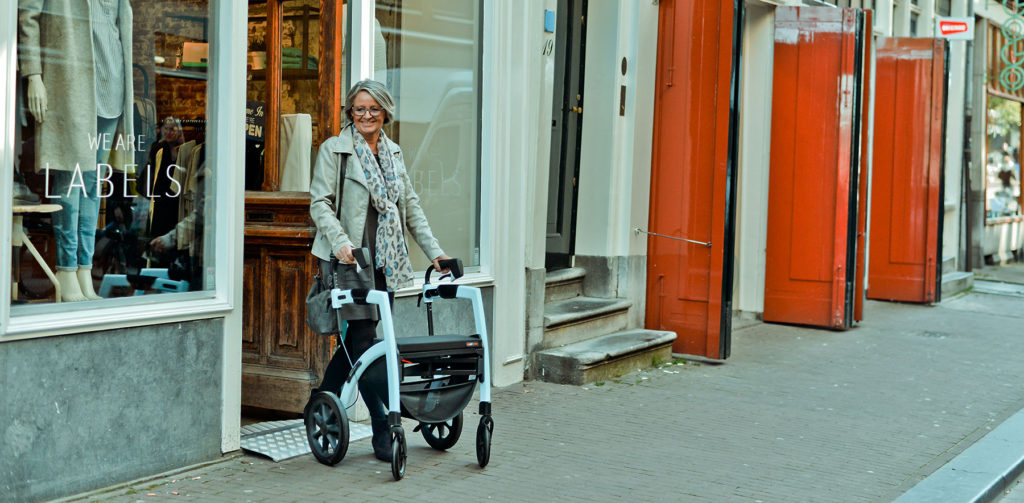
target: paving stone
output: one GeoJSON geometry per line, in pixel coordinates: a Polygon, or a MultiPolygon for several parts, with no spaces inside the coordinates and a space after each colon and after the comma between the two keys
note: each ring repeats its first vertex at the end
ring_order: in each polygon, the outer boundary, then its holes
{"type": "Polygon", "coordinates": [[[932,307],[868,301],[863,325],[843,332],[758,323],[733,333],[732,358],[718,365],[680,361],[581,387],[530,381],[494,391],[494,433],[490,466],[477,468],[473,443],[478,416],[474,404],[468,408],[462,440],[447,452],[432,451],[418,434],[409,434],[410,449],[406,479],[393,483],[388,465],[373,460],[368,440],[353,443],[345,460],[334,468],[321,465],[308,455],[277,463],[250,456],[233,457],[206,467],[89,496],[88,501],[166,501],[171,490],[187,494],[191,501],[576,501],[892,501],[1024,407],[1024,363],[1019,313],[1024,312],[1024,299],[1013,298],[1015,311],[969,309],[985,302],[974,292],[932,307]]]}

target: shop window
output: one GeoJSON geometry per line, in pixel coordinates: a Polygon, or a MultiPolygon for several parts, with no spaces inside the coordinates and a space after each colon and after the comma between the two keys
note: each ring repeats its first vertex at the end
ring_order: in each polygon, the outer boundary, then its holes
{"type": "Polygon", "coordinates": [[[338,105],[329,90],[340,84],[329,80],[337,74],[342,58],[331,51],[321,50],[320,34],[327,30],[333,35],[342,36],[341,26],[328,15],[328,19],[321,19],[322,0],[272,0],[262,2],[254,1],[249,3],[248,42],[247,128],[245,184],[247,190],[308,192],[312,162],[315,158],[316,146],[327,136],[333,135],[331,122],[338,114],[328,106],[320,107],[321,100],[326,100],[325,105],[338,105]],[[321,81],[321,66],[328,72],[321,81]]]}
{"type": "MultiPolygon", "coordinates": [[[[375,48],[375,62],[378,69],[384,56],[384,70],[375,72],[375,78],[388,86],[396,100],[396,121],[384,127],[386,134],[401,145],[409,174],[430,222],[434,234],[448,255],[462,258],[467,266],[479,265],[480,190],[479,147],[479,81],[481,11],[479,0],[377,0],[376,19],[385,49],[375,48]]],[[[411,239],[414,268],[425,271],[429,262],[411,239]]]]}
{"type": "Polygon", "coordinates": [[[986,189],[986,217],[989,221],[1002,218],[1022,215],[1021,174],[1021,138],[1022,104],[1017,101],[989,95],[987,112],[986,189]]]}
{"type": "Polygon", "coordinates": [[[21,0],[18,6],[14,189],[14,249],[12,269],[12,315],[64,311],[70,308],[115,305],[124,297],[150,296],[163,302],[187,292],[213,290],[213,216],[208,203],[218,168],[206,160],[209,18],[208,0],[99,0],[64,2],[21,0]]]}

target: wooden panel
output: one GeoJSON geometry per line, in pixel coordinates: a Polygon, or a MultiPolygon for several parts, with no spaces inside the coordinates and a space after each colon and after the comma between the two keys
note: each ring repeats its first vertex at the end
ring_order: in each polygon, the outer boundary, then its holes
{"type": "Polygon", "coordinates": [[[309,215],[309,194],[297,192],[250,192],[246,193],[245,258],[245,288],[246,314],[243,342],[243,405],[300,413],[311,388],[319,381],[330,355],[331,339],[314,334],[305,324],[305,295],[311,282],[315,265],[310,250],[314,231],[309,215]]]}
{"type": "Polygon", "coordinates": [[[305,323],[305,291],[309,286],[311,270],[308,258],[309,253],[302,249],[293,251],[276,249],[267,251],[262,265],[265,281],[262,287],[266,295],[264,318],[267,323],[265,333],[269,343],[267,363],[286,368],[308,368],[312,339],[318,336],[306,337],[310,332],[305,323]]]}
{"type": "Polygon", "coordinates": [[[646,327],[675,331],[678,336],[673,346],[673,351],[719,358],[727,357],[727,344],[723,344],[722,318],[723,304],[723,264],[725,255],[729,157],[730,89],[732,70],[734,3],[707,0],[687,2],[673,1],[660,4],[652,170],[650,230],[656,233],[713,243],[710,247],[654,236],[648,240],[648,265],[646,327]]]}
{"type": "Polygon", "coordinates": [[[314,149],[327,139],[338,134],[341,127],[341,110],[344,78],[341,74],[341,63],[344,59],[343,48],[343,22],[344,2],[340,0],[320,0],[320,9],[319,37],[320,45],[319,90],[318,113],[319,119],[318,138],[314,139],[314,149]]]}
{"type": "MultiPolygon", "coordinates": [[[[1014,90],[1006,89],[1001,85],[1000,74],[1007,66],[1003,61],[1000,54],[1004,49],[1008,40],[1003,36],[1001,27],[1002,26],[988,19],[986,34],[988,39],[987,46],[986,82],[988,91],[998,96],[1015,101],[1024,102],[1024,88],[1014,90]]],[[[1005,47],[1006,53],[1011,61],[1017,60],[1024,52],[1024,40],[1016,42],[1012,47],[1005,47]]]]}
{"type": "Polygon", "coordinates": [[[942,133],[944,98],[944,46],[941,40],[907,38],[882,39],[877,55],[875,142],[873,163],[871,231],[868,298],[914,302],[935,302],[937,293],[938,256],[939,244],[938,228],[941,215],[942,133]]]}
{"type": "Polygon", "coordinates": [[[849,239],[851,171],[854,142],[854,105],[858,82],[856,68],[858,23],[856,10],[806,7],[780,7],[776,11],[775,60],[773,87],[772,138],[770,167],[764,320],[840,328],[848,325],[846,283],[849,239]]]}
{"type": "Polygon", "coordinates": [[[282,80],[282,50],[283,0],[268,0],[267,7],[267,31],[266,35],[267,63],[266,74],[267,84],[265,132],[264,142],[265,146],[265,161],[263,191],[277,191],[280,187],[280,127],[281,99],[280,84],[282,80]]]}
{"type": "Polygon", "coordinates": [[[295,413],[301,413],[309,396],[310,389],[319,383],[318,375],[305,371],[283,372],[272,367],[251,365],[243,365],[242,388],[242,405],[295,413]]]}
{"type": "Polygon", "coordinates": [[[254,287],[261,281],[258,275],[260,258],[258,253],[254,254],[250,251],[244,254],[243,267],[243,329],[242,346],[244,362],[261,362],[261,352],[257,342],[259,333],[264,329],[259,317],[262,310],[262,295],[260,295],[261,289],[254,287]]]}

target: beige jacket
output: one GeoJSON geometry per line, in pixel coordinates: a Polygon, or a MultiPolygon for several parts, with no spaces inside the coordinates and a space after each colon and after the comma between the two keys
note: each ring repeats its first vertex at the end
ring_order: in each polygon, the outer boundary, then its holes
{"type": "MultiPolygon", "coordinates": [[[[344,246],[360,246],[370,202],[370,194],[360,161],[355,153],[349,128],[344,128],[340,135],[330,138],[320,145],[310,188],[311,199],[310,213],[317,230],[312,247],[312,255],[326,261],[344,246]],[[338,177],[342,162],[346,162],[340,221],[336,210],[338,177]]],[[[405,167],[401,150],[395,143],[386,140],[394,153],[395,166],[400,180],[398,206],[399,216],[407,231],[429,258],[433,259],[444,253],[433,235],[405,167]]]]}
{"type": "MultiPolygon", "coordinates": [[[[45,169],[71,171],[79,164],[83,170],[96,166],[96,151],[89,142],[97,133],[93,45],[90,2],[85,0],[19,0],[18,53],[21,77],[40,74],[46,89],[48,110],[45,121],[36,129],[36,168],[38,173],[45,169]]],[[[130,0],[118,0],[119,27],[122,47],[125,77],[123,111],[116,130],[128,139],[134,136],[133,115],[134,107],[132,53],[133,41],[132,34],[133,20],[130,0]]],[[[135,155],[130,152],[126,157],[130,160],[135,155]]]]}

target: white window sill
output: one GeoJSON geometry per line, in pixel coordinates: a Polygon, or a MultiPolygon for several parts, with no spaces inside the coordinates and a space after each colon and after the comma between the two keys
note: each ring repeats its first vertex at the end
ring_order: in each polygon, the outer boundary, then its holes
{"type": "Polygon", "coordinates": [[[12,309],[7,333],[0,336],[0,343],[18,340],[90,332],[221,317],[231,312],[232,307],[226,300],[198,292],[193,294],[173,294],[192,297],[170,299],[170,294],[166,294],[120,299],[116,304],[106,307],[100,305],[105,301],[94,301],[98,305],[92,309],[70,309],[58,314],[59,304],[51,304],[28,310],[24,314],[18,313],[19,309],[12,309]],[[164,302],[155,303],[156,297],[164,297],[164,302]]]}

